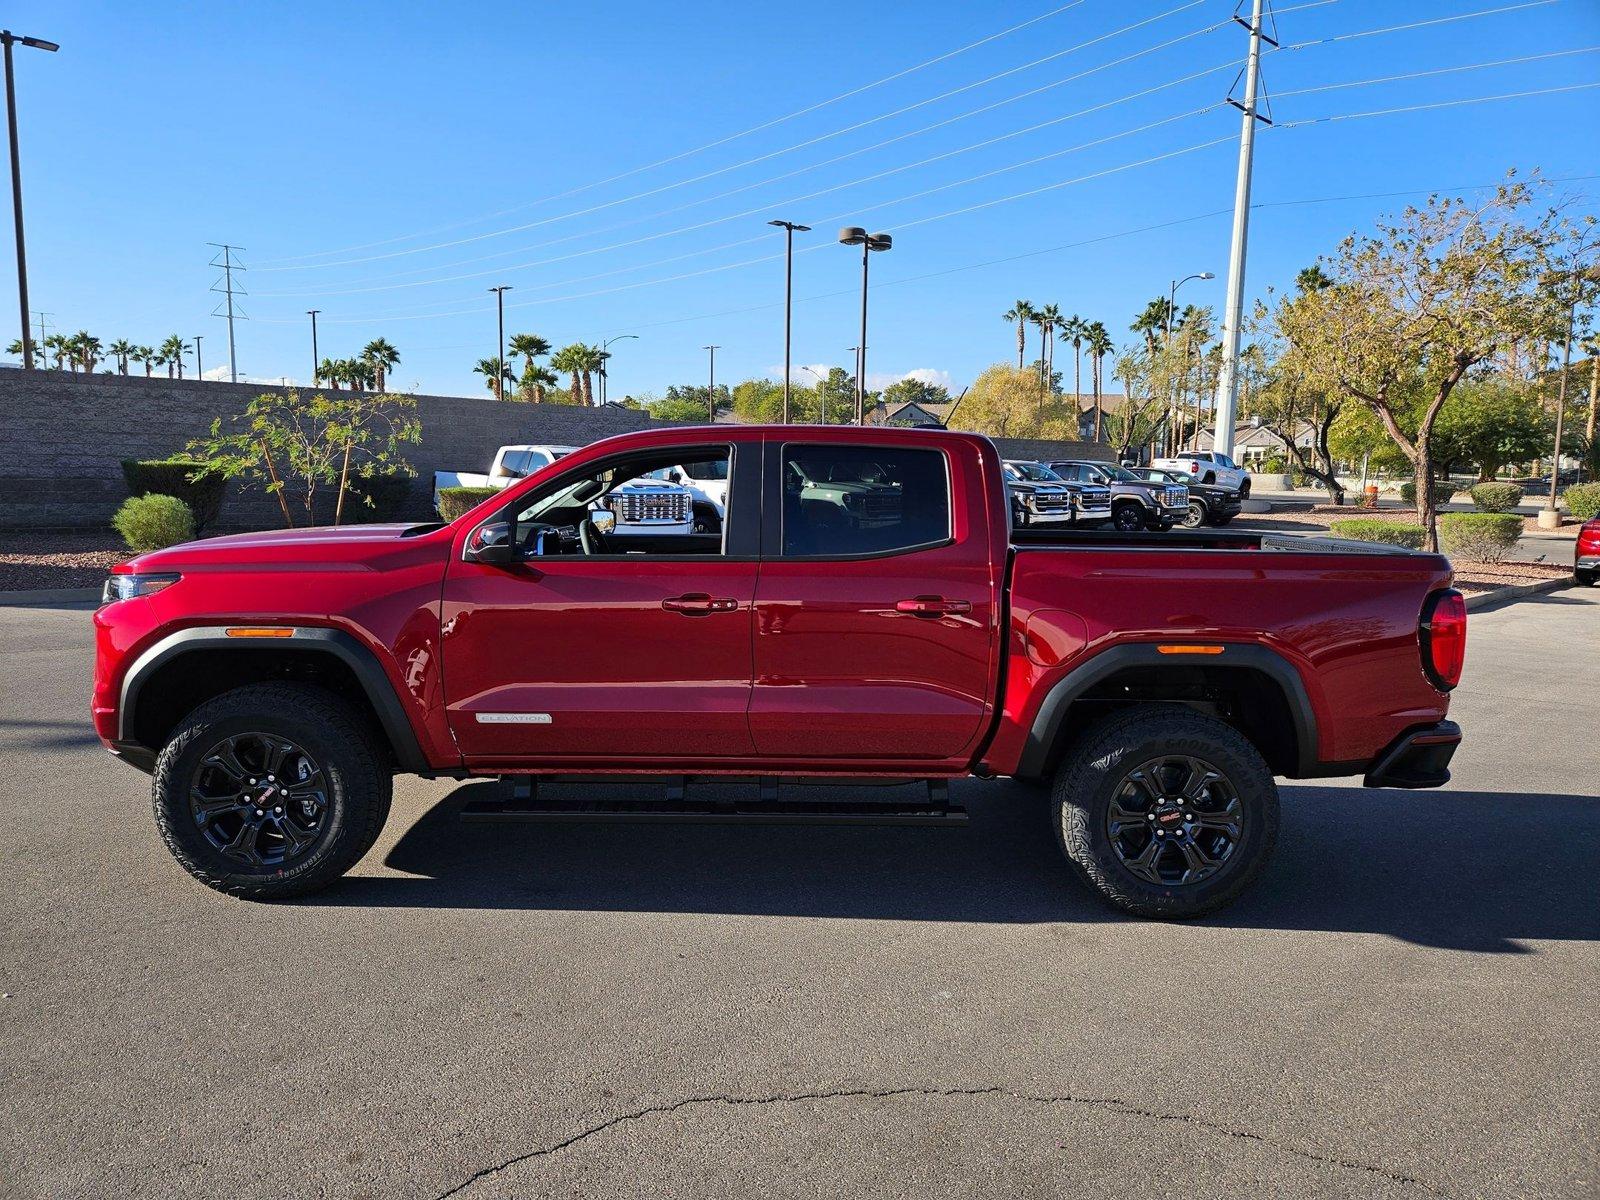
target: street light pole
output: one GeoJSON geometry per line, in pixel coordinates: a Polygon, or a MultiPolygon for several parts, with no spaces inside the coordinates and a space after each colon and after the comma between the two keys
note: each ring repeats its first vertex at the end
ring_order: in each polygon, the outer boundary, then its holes
{"type": "Polygon", "coordinates": [[[602,405],[606,403],[608,398],[608,385],[609,373],[605,364],[608,358],[607,348],[614,342],[620,340],[638,340],[639,335],[618,335],[608,339],[604,339],[601,344],[601,363],[600,367],[601,393],[600,401],[602,405]]]}
{"type": "MultiPolygon", "coordinates": [[[[1183,284],[1193,280],[1207,281],[1214,278],[1213,273],[1207,271],[1194,274],[1172,281],[1169,291],[1169,302],[1165,312],[1163,349],[1170,359],[1172,327],[1175,310],[1175,299],[1177,291],[1183,284]]],[[[1175,378],[1170,381],[1168,414],[1169,428],[1169,446],[1173,454],[1177,452],[1181,438],[1181,429],[1174,431],[1171,427],[1172,416],[1177,406],[1177,382],[1175,378]]]]}
{"type": "Polygon", "coordinates": [[[21,315],[21,341],[23,353],[23,368],[33,369],[33,344],[29,328],[29,311],[19,151],[14,81],[13,44],[19,42],[30,47],[53,53],[59,49],[58,44],[34,37],[15,35],[8,30],[0,30],[0,40],[3,44],[10,160],[12,182],[19,303],[21,315]]]}
{"type": "Polygon", "coordinates": [[[868,282],[870,253],[890,250],[893,244],[892,235],[885,233],[868,234],[863,227],[845,227],[840,230],[838,239],[841,244],[862,246],[862,280],[861,333],[857,361],[857,377],[855,423],[859,426],[864,424],[865,369],[866,365],[868,282]]]}
{"type": "Polygon", "coordinates": [[[499,285],[488,289],[497,295],[498,332],[497,341],[497,373],[495,383],[495,394],[497,399],[503,400],[503,386],[505,374],[503,299],[504,290],[513,290],[512,285],[499,285]]]}
{"type": "Polygon", "coordinates": [[[316,319],[321,310],[306,310],[311,319],[311,332],[313,355],[313,371],[312,378],[314,389],[320,381],[320,359],[318,351],[317,326],[316,319]]]}
{"type": "Polygon", "coordinates": [[[812,374],[818,381],[817,392],[820,412],[819,423],[826,425],[826,394],[824,390],[825,379],[817,370],[803,365],[800,369],[812,374]]]}
{"type": "Polygon", "coordinates": [[[203,335],[194,335],[194,346],[196,358],[196,378],[203,381],[203,367],[201,355],[201,342],[203,335]]]}
{"type": "Polygon", "coordinates": [[[784,369],[782,423],[787,425],[791,420],[790,404],[791,396],[792,280],[793,236],[796,231],[809,232],[810,227],[783,220],[770,220],[768,224],[786,230],[785,305],[784,330],[784,369]]]}
{"type": "Polygon", "coordinates": [[[715,353],[720,347],[716,345],[701,347],[709,352],[708,408],[708,422],[714,423],[715,419],[715,353]]]}

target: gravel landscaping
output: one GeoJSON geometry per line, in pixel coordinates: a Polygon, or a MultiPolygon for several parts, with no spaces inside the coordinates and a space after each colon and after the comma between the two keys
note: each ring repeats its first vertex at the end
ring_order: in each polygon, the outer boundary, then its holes
{"type": "Polygon", "coordinates": [[[134,556],[112,532],[47,533],[0,531],[0,591],[99,587],[110,567],[134,556]]]}

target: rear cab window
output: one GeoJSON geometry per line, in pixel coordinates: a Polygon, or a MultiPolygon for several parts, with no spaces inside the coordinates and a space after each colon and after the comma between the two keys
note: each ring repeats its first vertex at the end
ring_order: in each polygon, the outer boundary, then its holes
{"type": "Polygon", "coordinates": [[[885,446],[785,445],[781,457],[782,514],[781,527],[782,554],[786,557],[819,557],[883,555],[944,544],[951,538],[950,471],[943,450],[885,446]]]}

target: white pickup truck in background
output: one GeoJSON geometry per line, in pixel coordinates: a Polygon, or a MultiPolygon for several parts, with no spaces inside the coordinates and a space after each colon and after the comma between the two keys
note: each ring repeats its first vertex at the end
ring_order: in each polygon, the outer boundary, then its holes
{"type": "MultiPolygon", "coordinates": [[[[690,467],[672,467],[618,485],[594,504],[611,512],[615,519],[615,533],[630,536],[681,536],[695,532],[721,532],[721,516],[726,504],[727,479],[703,481],[721,489],[715,502],[715,527],[699,528],[705,520],[705,506],[714,504],[709,494],[697,497],[698,487],[692,488],[671,475],[687,479],[687,472],[704,473],[716,469],[712,464],[697,464],[690,467]]],[[[504,488],[574,451],[577,447],[560,445],[508,445],[499,448],[487,474],[435,471],[434,494],[436,507],[441,489],[449,487],[477,487],[504,488]]]]}
{"type": "Polygon", "coordinates": [[[1150,464],[1154,469],[1187,473],[1203,484],[1214,484],[1239,491],[1242,499],[1249,499],[1251,487],[1251,477],[1248,471],[1238,467],[1230,457],[1218,451],[1183,451],[1177,457],[1156,459],[1150,464]]]}

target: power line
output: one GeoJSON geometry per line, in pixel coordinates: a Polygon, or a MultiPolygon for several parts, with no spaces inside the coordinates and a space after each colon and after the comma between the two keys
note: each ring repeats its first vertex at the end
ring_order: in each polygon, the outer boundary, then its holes
{"type": "MultiPolygon", "coordinates": [[[[1200,5],[1206,0],[1187,0],[1176,7],[1034,60],[902,107],[758,156],[686,179],[581,209],[502,229],[431,245],[358,258],[300,266],[281,266],[259,269],[276,271],[316,269],[357,264],[453,247],[521,231],[557,221],[584,215],[699,182],[835,138],[938,102],[1090,47],[1200,5]]],[[[650,168],[640,168],[601,182],[610,182],[650,168]]],[[[597,182],[561,195],[569,195],[601,185],[597,182]]],[[[1228,22],[1217,22],[1201,32],[1220,27],[1228,22]]],[[[669,162],[699,151],[691,151],[662,162],[669,162]]]]}
{"type": "MultiPolygon", "coordinates": [[[[804,175],[844,161],[1034,96],[1173,46],[1219,28],[1220,22],[1205,27],[1064,78],[890,138],[739,187],[621,222],[525,246],[454,261],[449,266],[462,266],[556,245],[630,227],[664,216],[714,202],[799,175],[804,175]]],[[[975,149],[1098,111],[1212,74],[1236,64],[1229,62],[1184,76],[1124,97],[1033,125],[965,148],[975,149]]],[[[401,277],[439,268],[438,264],[427,268],[412,268],[373,277],[359,282],[401,277]]],[[[275,296],[326,294],[318,289],[294,293],[262,293],[275,296]]],[[[915,166],[963,151],[955,151],[910,165],[915,166]]],[[[853,183],[865,182],[882,176],[868,176],[853,183]]],[[[781,206],[794,200],[775,201],[781,206]]],[[[1319,5],[1334,0],[1315,0],[1319,5]]]]}
{"type": "Polygon", "coordinates": [[[1507,59],[1398,74],[1361,80],[1349,81],[1277,92],[1278,99],[1295,96],[1388,83],[1510,65],[1515,65],[1600,51],[1600,46],[1591,46],[1507,59]]]}
{"type": "Polygon", "coordinates": [[[1303,41],[1283,46],[1284,50],[1297,50],[1384,34],[1440,25],[1486,16],[1497,15],[1556,3],[1558,0],[1526,0],[1526,2],[1495,8],[1390,26],[1372,30],[1359,31],[1303,41]]]}
{"type": "Polygon", "coordinates": [[[1588,83],[1522,91],[1485,96],[1388,108],[1355,113],[1337,114],[1282,123],[1278,128],[1287,129],[1334,122],[1452,107],[1537,96],[1587,90],[1600,87],[1600,81],[1588,83]]]}

